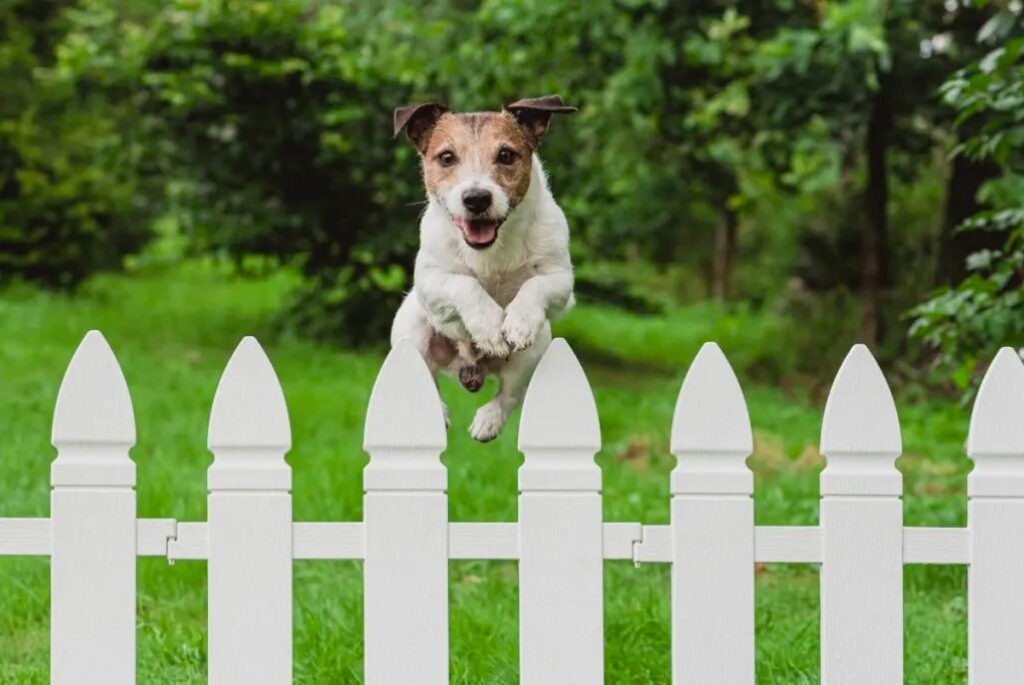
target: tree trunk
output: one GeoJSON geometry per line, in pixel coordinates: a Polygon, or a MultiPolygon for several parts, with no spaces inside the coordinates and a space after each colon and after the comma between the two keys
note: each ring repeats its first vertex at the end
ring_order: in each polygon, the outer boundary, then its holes
{"type": "Polygon", "coordinates": [[[997,231],[974,231],[956,232],[957,227],[966,219],[978,211],[977,193],[983,183],[997,176],[1000,170],[998,165],[990,161],[973,161],[962,154],[953,158],[950,176],[947,186],[944,213],[940,236],[940,241],[934,281],[936,285],[952,285],[961,281],[967,274],[966,260],[969,255],[981,249],[998,249],[1005,240],[1005,234],[997,231]]]}
{"type": "Polygon", "coordinates": [[[733,278],[736,248],[737,248],[739,218],[736,211],[730,205],[730,199],[736,189],[736,181],[734,176],[730,175],[727,187],[729,192],[724,195],[719,205],[719,217],[716,225],[712,275],[712,296],[719,301],[728,301],[732,295],[733,278]]]}
{"type": "Polygon", "coordinates": [[[892,125],[892,105],[888,89],[888,79],[882,76],[878,90],[873,99],[866,140],[868,176],[865,198],[865,212],[861,243],[860,339],[867,345],[877,345],[883,336],[883,299],[888,280],[887,241],[888,227],[888,198],[887,153],[888,140],[892,125]]]}

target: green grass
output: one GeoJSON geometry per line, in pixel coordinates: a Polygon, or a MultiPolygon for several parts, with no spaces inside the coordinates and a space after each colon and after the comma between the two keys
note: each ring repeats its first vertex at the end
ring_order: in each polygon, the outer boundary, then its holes
{"type": "MultiPolygon", "coordinates": [[[[297,521],[356,521],[361,519],[362,425],[366,401],[384,351],[352,352],[271,333],[273,316],[293,282],[285,274],[248,281],[219,269],[192,264],[162,272],[96,278],[74,299],[19,288],[0,293],[0,322],[6,337],[0,352],[0,517],[48,515],[49,423],[59,381],[74,347],[87,329],[101,328],[117,353],[133,393],[139,436],[137,448],[139,516],[205,519],[206,421],[217,379],[235,344],[245,333],[261,336],[288,397],[293,430],[294,514],[297,521]]],[[[763,358],[764,329],[745,336],[742,321],[722,323],[699,308],[641,321],[608,311],[581,307],[559,327],[578,347],[597,397],[605,445],[598,458],[604,474],[606,520],[667,523],[668,431],[674,399],[689,357],[702,337],[720,337],[744,380],[744,361],[763,358]],[[623,364],[621,356],[638,356],[644,364],[623,364]]],[[[821,412],[800,390],[786,391],[744,383],[755,433],[756,515],[758,524],[814,524],[817,519],[817,477],[823,464],[815,447],[821,412]]],[[[205,683],[205,565],[199,562],[168,563],[152,558],[139,560],[139,681],[145,683],[205,683]]],[[[358,563],[310,561],[295,564],[295,672],[299,683],[353,683],[361,681],[362,642],[361,571],[358,563]]],[[[516,567],[508,562],[456,562],[450,566],[452,683],[511,683],[517,681],[516,567]]],[[[669,578],[665,566],[609,562],[606,568],[606,665],[609,684],[669,682],[669,578]]],[[[901,405],[906,456],[899,462],[906,476],[907,525],[963,525],[966,461],[961,451],[967,416],[955,405],[901,405]]],[[[811,565],[772,565],[757,568],[758,681],[765,684],[818,682],[818,577],[811,565]]],[[[906,575],[907,682],[932,685],[965,682],[966,631],[963,568],[909,566],[906,575]]],[[[476,445],[464,432],[480,399],[445,381],[441,387],[454,419],[447,452],[452,520],[511,521],[516,517],[517,418],[494,444],[476,445]]],[[[42,558],[1,558],[0,563],[0,683],[45,683],[48,679],[48,561],[42,558]]]]}

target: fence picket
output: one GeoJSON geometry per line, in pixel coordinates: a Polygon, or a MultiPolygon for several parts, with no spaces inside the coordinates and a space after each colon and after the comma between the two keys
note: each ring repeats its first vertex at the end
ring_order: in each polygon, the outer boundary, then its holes
{"type": "Polygon", "coordinates": [[[601,473],[593,458],[601,445],[597,408],[583,369],[563,338],[554,340],[539,363],[524,399],[518,444],[525,460],[519,471],[520,597],[520,680],[526,685],[557,683],[565,685],[603,683],[603,570],[601,473]]]}
{"type": "Polygon", "coordinates": [[[755,676],[754,625],[754,542],[753,475],[745,463],[753,448],[750,423],[740,385],[721,349],[715,343],[706,343],[695,358],[680,388],[673,420],[671,450],[678,460],[671,477],[671,522],[673,542],[672,583],[672,671],[674,684],[709,683],[753,684],[755,676]]]}
{"type": "Polygon", "coordinates": [[[55,684],[104,683],[119,685],[135,683],[136,541],[135,465],[128,456],[136,436],[132,404],[126,381],[112,350],[99,331],[88,332],[71,359],[59,391],[53,418],[52,442],[59,452],[51,467],[51,546],[51,682],[55,684]]]}
{"type": "Polygon", "coordinates": [[[208,471],[208,498],[209,682],[215,685],[291,683],[292,676],[292,544],[291,471],[284,458],[292,443],[284,394],[269,359],[253,337],[243,338],[223,371],[214,399],[210,417],[208,445],[215,458],[208,471]]]}
{"type": "Polygon", "coordinates": [[[365,536],[364,588],[365,682],[369,685],[390,685],[396,683],[416,683],[424,685],[448,685],[448,529],[447,472],[439,457],[447,445],[442,405],[429,370],[415,347],[402,340],[388,355],[375,382],[368,405],[363,446],[370,455],[370,462],[364,471],[364,514],[365,536]]]}
{"type": "Polygon", "coordinates": [[[981,384],[972,413],[967,450],[975,466],[968,478],[968,527],[970,531],[971,551],[968,573],[969,680],[972,685],[1020,682],[1024,671],[1024,497],[1024,364],[1014,350],[1004,347],[996,355],[981,384]]]}
{"type": "Polygon", "coordinates": [[[823,685],[895,685],[903,682],[903,573],[902,478],[894,463],[902,449],[899,423],[892,395],[881,370],[866,346],[856,344],[843,361],[828,396],[822,425],[821,451],[828,463],[820,478],[823,564],[821,571],[821,656],[823,685]]]}

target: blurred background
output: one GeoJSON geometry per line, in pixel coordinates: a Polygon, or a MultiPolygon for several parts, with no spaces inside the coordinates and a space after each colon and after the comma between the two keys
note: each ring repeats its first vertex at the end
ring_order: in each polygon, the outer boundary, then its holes
{"type": "MultiPolygon", "coordinates": [[[[607,517],[655,523],[666,519],[667,427],[680,376],[703,340],[719,340],[747,390],[755,431],[758,523],[815,521],[819,405],[844,354],[857,340],[871,344],[895,388],[905,429],[908,524],[962,524],[966,402],[996,348],[1024,345],[1024,33],[1021,0],[490,1],[0,0],[0,379],[0,428],[9,444],[0,452],[0,515],[46,515],[48,416],[65,363],[86,329],[102,328],[119,354],[134,393],[139,426],[140,510],[152,516],[204,517],[205,418],[220,369],[242,334],[258,333],[281,374],[294,418],[297,520],[359,518],[360,423],[392,315],[409,286],[424,195],[414,148],[391,134],[391,110],[410,101],[442,100],[458,111],[493,110],[514,99],[557,92],[581,111],[555,122],[541,149],[554,193],[569,218],[580,306],[557,326],[586,363],[602,412],[607,517]]],[[[453,671],[461,682],[511,682],[515,677],[514,570],[470,562],[453,566],[453,671]]],[[[201,682],[204,665],[202,572],[143,563],[139,661],[148,682],[201,682]]],[[[361,653],[357,569],[298,571],[297,679],[306,682],[358,682],[361,653]]],[[[817,682],[816,582],[812,569],[759,570],[759,681],[817,682]]],[[[668,631],[663,568],[610,572],[609,623],[623,638],[609,653],[610,682],[666,682],[668,631]]],[[[476,446],[463,434],[479,398],[445,382],[441,389],[456,415],[446,459],[452,474],[453,519],[515,519],[515,424],[493,446],[476,446]]],[[[963,569],[908,569],[908,628],[921,652],[908,655],[908,683],[963,682],[963,569]]],[[[1,560],[0,586],[0,681],[45,683],[48,587],[44,562],[1,560]]]]}
{"type": "Polygon", "coordinates": [[[242,274],[284,268],[298,280],[280,310],[280,326],[345,345],[380,343],[409,277],[423,195],[413,148],[391,140],[390,111],[404,103],[437,98],[462,111],[494,109],[515,98],[557,92],[581,109],[579,116],[558,121],[542,152],[571,225],[581,300],[651,316],[702,303],[702,318],[736,317],[757,330],[772,330],[752,371],[770,377],[830,370],[851,340],[867,341],[885,358],[925,371],[938,359],[946,368],[928,380],[965,387],[977,361],[1002,344],[1020,344],[1024,322],[1017,292],[1022,215],[1020,1],[766,0],[745,3],[624,0],[620,2],[203,2],[5,0],[0,11],[0,279],[70,290],[99,270],[127,268],[130,273],[202,256],[230,263],[242,274]]]}

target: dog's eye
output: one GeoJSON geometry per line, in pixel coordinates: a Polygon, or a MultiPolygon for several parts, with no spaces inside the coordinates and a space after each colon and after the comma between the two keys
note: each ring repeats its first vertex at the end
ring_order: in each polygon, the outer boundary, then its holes
{"type": "Polygon", "coordinates": [[[445,151],[440,153],[437,157],[438,162],[443,166],[448,167],[453,165],[456,161],[456,157],[454,153],[450,151],[445,151]]]}
{"type": "Polygon", "coordinates": [[[507,165],[511,164],[516,160],[517,154],[509,148],[505,147],[500,149],[497,156],[497,162],[500,164],[507,165]]]}

